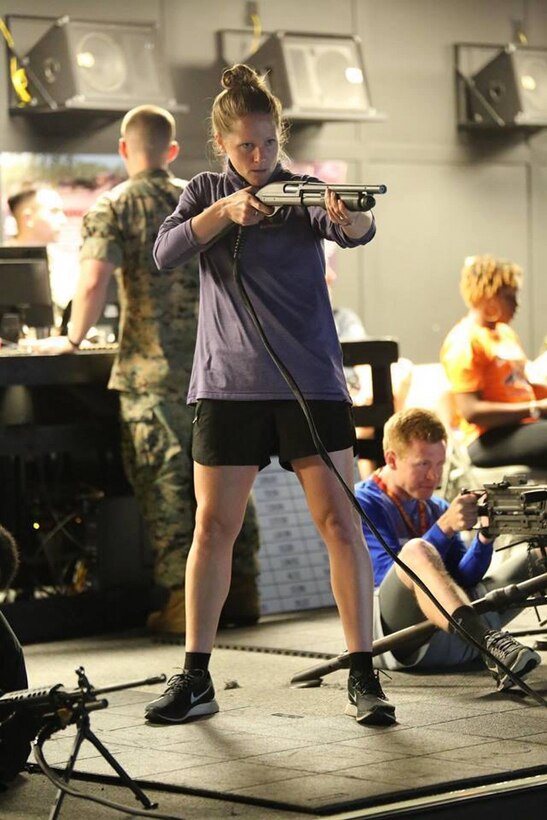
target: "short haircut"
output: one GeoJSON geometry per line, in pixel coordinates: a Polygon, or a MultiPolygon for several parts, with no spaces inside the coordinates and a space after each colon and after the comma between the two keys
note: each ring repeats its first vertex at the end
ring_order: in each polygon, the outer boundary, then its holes
{"type": "Polygon", "coordinates": [[[432,444],[447,441],[447,432],[439,417],[434,413],[426,409],[418,408],[411,408],[397,412],[384,425],[383,446],[384,453],[391,449],[398,455],[403,455],[415,440],[432,444]]]}
{"type": "Polygon", "coordinates": [[[0,590],[9,588],[15,576],[19,566],[19,555],[16,543],[14,537],[0,524],[0,590]]]}
{"type": "Polygon", "coordinates": [[[7,201],[9,209],[13,216],[17,219],[23,207],[29,204],[36,196],[39,189],[33,186],[34,187],[28,187],[21,190],[9,197],[7,201]]]}
{"type": "Polygon", "coordinates": [[[166,109],[153,105],[142,105],[128,111],[121,122],[121,136],[129,142],[138,150],[152,156],[157,156],[166,152],[176,136],[176,124],[173,116],[166,109]]]}
{"type": "Polygon", "coordinates": [[[523,274],[522,268],[515,263],[502,259],[497,259],[490,255],[486,254],[477,256],[467,257],[461,272],[460,291],[464,301],[468,307],[476,307],[484,300],[495,296],[502,287],[509,287],[517,290],[522,286],[523,274]]]}

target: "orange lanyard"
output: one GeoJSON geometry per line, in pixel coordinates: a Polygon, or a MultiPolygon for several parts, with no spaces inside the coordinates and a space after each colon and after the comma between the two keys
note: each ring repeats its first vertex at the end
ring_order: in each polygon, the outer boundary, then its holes
{"type": "Polygon", "coordinates": [[[418,507],[419,525],[417,527],[403,506],[397,495],[389,490],[387,486],[380,476],[378,471],[372,475],[372,479],[378,486],[390,499],[396,507],[406,527],[409,534],[415,537],[420,537],[429,529],[429,522],[428,509],[425,502],[418,500],[418,507]]]}

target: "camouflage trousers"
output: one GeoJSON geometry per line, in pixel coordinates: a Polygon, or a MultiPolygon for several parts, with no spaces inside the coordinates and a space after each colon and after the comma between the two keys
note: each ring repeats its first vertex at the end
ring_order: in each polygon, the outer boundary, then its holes
{"type": "MultiPolygon", "coordinates": [[[[191,456],[191,442],[194,408],[182,402],[120,393],[121,433],[122,458],[127,477],[134,491],[154,554],[154,579],[157,584],[170,589],[181,588],[184,584],[186,563],[193,536],[196,505],[193,480],[193,462],[191,456]]],[[[258,571],[259,530],[254,502],[249,499],[241,531],[234,545],[233,562],[233,575],[257,577],[258,571]]]]}

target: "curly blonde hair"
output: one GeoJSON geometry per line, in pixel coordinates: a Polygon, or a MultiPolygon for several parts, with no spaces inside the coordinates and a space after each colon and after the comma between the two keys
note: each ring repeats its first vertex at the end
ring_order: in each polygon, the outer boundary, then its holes
{"type": "Polygon", "coordinates": [[[507,260],[496,259],[490,255],[485,254],[466,258],[461,272],[460,291],[464,301],[468,307],[476,307],[484,300],[495,296],[502,287],[510,287],[517,290],[522,286],[523,276],[523,269],[516,264],[507,260]]]}
{"type": "Polygon", "coordinates": [[[268,89],[266,81],[252,68],[244,64],[236,64],[222,73],[221,84],[224,90],[219,93],[213,103],[211,114],[211,140],[214,150],[218,153],[222,153],[216,144],[215,135],[224,136],[231,132],[236,121],[249,114],[262,113],[271,115],[279,135],[279,146],[281,150],[288,140],[288,126],[282,115],[282,106],[280,100],[268,89]]]}

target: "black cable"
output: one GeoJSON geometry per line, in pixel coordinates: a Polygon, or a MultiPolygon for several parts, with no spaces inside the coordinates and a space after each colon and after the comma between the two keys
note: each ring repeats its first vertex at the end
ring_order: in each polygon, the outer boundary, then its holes
{"type": "Polygon", "coordinates": [[[519,545],[522,544],[528,543],[527,539],[521,539],[510,543],[496,548],[496,552],[500,552],[514,547],[519,545]]]}
{"type": "Polygon", "coordinates": [[[242,281],[239,266],[239,261],[243,239],[243,227],[239,226],[233,253],[233,275],[244,305],[270,357],[289,386],[300,406],[307,421],[313,441],[322,459],[336,476],[350,502],[361,518],[370,529],[384,549],[396,564],[402,569],[430,600],[457,632],[483,654],[487,654],[508,677],[541,705],[547,707],[547,702],[499,660],[452,617],[414,571],[392,550],[376,527],[374,523],[361,507],[353,492],[335,466],[320,438],[309,407],[303,394],[291,373],[272,347],[263,329],[255,309],[242,281]]]}
{"type": "MultiPolygon", "coordinates": [[[[49,92],[45,85],[43,84],[27,61],[20,56],[15,49],[15,45],[9,29],[1,18],[2,26],[2,33],[6,42],[7,49],[13,56],[17,62],[21,64],[23,68],[17,70],[25,72],[26,79],[30,79],[34,84],[43,98],[49,109],[55,110],[59,107],[56,101],[49,92]],[[6,38],[6,31],[8,36],[6,38]]],[[[10,15],[10,19],[45,19],[54,21],[58,18],[39,18],[28,15],[10,15]]],[[[25,103],[25,105],[32,104],[32,98],[25,103]]],[[[15,93],[19,96],[16,86],[14,86],[15,93]]]]}
{"type": "Polygon", "coordinates": [[[7,725],[16,717],[17,713],[16,709],[15,711],[11,712],[7,717],[0,720],[0,731],[7,725]]]}
{"type": "Polygon", "coordinates": [[[44,743],[56,732],[64,728],[60,721],[53,720],[43,726],[38,733],[33,743],[34,756],[41,770],[51,783],[65,794],[102,805],[106,807],[125,812],[135,817],[150,817],[159,820],[185,820],[179,815],[168,815],[151,810],[144,807],[140,810],[94,795],[83,793],[58,776],[45,759],[42,748],[44,743]]]}
{"type": "MultiPolygon", "coordinates": [[[[86,558],[86,546],[85,542],[73,535],[67,525],[79,518],[83,510],[76,508],[63,515],[56,509],[57,505],[49,491],[50,482],[45,473],[43,459],[38,459],[36,465],[38,476],[38,501],[41,510],[45,507],[55,525],[51,529],[41,536],[38,547],[31,560],[27,562],[30,566],[39,567],[40,559],[44,557],[48,566],[54,594],[62,594],[67,587],[73,588],[73,579],[69,578],[68,573],[74,570],[75,563],[86,558]],[[60,532],[75,549],[64,561],[56,561],[49,556],[48,546],[53,540],[53,548],[55,544],[54,539],[60,532]]],[[[54,495],[58,494],[63,474],[61,464],[57,462],[57,470],[58,474],[53,481],[54,495]]],[[[47,584],[43,584],[37,588],[47,593],[47,584]]],[[[80,493],[78,500],[83,499],[80,493]]]]}

